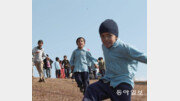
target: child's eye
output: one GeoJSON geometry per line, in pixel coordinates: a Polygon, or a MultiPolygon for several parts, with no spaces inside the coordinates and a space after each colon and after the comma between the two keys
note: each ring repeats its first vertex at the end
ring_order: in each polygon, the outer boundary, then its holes
{"type": "Polygon", "coordinates": [[[106,36],[109,38],[110,38],[113,36],[111,35],[106,36]]]}
{"type": "Polygon", "coordinates": [[[100,36],[103,38],[104,38],[104,35],[100,36]]]}

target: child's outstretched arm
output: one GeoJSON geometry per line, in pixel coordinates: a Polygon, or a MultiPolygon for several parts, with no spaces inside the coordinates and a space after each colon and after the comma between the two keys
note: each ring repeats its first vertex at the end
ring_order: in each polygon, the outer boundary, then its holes
{"type": "Polygon", "coordinates": [[[32,53],[33,57],[36,53],[35,49],[36,50],[37,49],[33,48],[32,53]]]}
{"type": "Polygon", "coordinates": [[[134,48],[131,47],[127,45],[127,47],[126,47],[128,52],[128,56],[131,58],[133,58],[133,59],[143,63],[147,64],[147,58],[143,53],[139,51],[134,48]]]}
{"type": "Polygon", "coordinates": [[[75,56],[75,52],[73,52],[71,56],[70,60],[71,72],[73,72],[74,68],[74,62],[75,56]]]}
{"type": "Polygon", "coordinates": [[[45,52],[43,50],[42,57],[44,59],[47,57],[45,52]]]}
{"type": "Polygon", "coordinates": [[[93,63],[96,68],[98,68],[98,65],[94,62],[98,62],[96,61],[98,60],[93,57],[92,56],[90,52],[87,52],[87,58],[93,63]]]}

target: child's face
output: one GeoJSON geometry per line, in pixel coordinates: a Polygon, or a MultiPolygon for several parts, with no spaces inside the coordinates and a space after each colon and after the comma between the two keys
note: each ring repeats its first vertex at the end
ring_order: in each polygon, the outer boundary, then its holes
{"type": "Polygon", "coordinates": [[[43,43],[41,42],[37,44],[39,45],[37,46],[42,47],[43,45],[43,43]]]}
{"type": "Polygon", "coordinates": [[[101,34],[101,38],[102,42],[106,48],[109,48],[116,42],[117,38],[114,34],[111,34],[107,32],[101,34]]]}
{"type": "Polygon", "coordinates": [[[81,39],[83,38],[79,39],[77,43],[78,47],[78,48],[82,49],[84,47],[85,43],[83,39],[81,39]]]}
{"type": "Polygon", "coordinates": [[[67,58],[68,57],[64,57],[65,61],[67,58]]]}

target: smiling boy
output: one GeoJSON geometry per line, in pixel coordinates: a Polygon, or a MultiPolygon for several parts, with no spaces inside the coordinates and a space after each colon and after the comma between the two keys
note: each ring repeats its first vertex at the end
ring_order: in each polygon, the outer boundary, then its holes
{"type": "Polygon", "coordinates": [[[106,71],[104,77],[102,77],[99,81],[89,85],[84,96],[83,101],[100,101],[109,98],[113,101],[131,101],[131,91],[134,87],[134,83],[133,79],[137,71],[137,64],[138,62],[147,63],[147,59],[145,55],[135,49],[124,43],[120,40],[118,38],[118,27],[115,21],[111,20],[112,19],[107,19],[100,25],[99,32],[103,45],[102,46],[103,52],[105,59],[106,71]]]}

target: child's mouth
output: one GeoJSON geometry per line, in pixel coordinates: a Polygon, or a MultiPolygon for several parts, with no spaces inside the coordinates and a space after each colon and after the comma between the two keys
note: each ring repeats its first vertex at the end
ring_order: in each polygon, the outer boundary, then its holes
{"type": "Polygon", "coordinates": [[[111,43],[105,43],[105,45],[107,48],[111,47],[111,43]]]}

